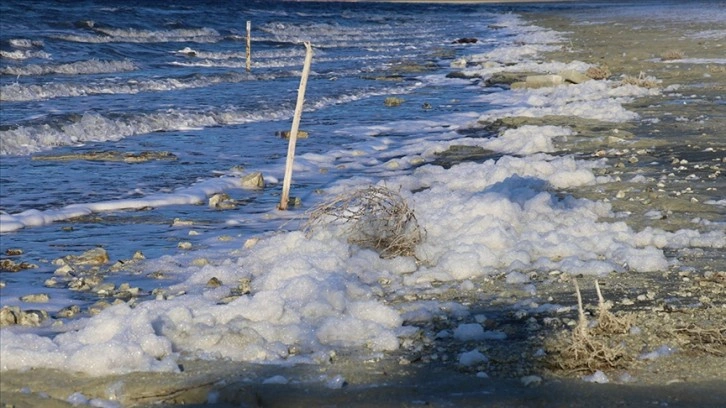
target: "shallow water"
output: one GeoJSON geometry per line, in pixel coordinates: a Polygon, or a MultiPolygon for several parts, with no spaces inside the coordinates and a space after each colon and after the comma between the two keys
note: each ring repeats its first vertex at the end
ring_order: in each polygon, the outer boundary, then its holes
{"type": "MultiPolygon", "coordinates": [[[[10,215],[32,210],[53,212],[70,205],[136,199],[169,192],[243,168],[247,172],[262,171],[271,187],[257,191],[232,189],[226,192],[243,203],[236,211],[216,211],[204,205],[172,205],[134,210],[114,210],[26,227],[2,235],[2,249],[22,248],[25,261],[38,264],[40,268],[10,277],[11,287],[33,290],[54,271],[47,261],[102,245],[114,260],[127,259],[138,249],[151,258],[175,252],[178,241],[200,242],[209,232],[254,235],[280,227],[274,217],[288,142],[274,135],[289,128],[304,53],[303,40],[312,41],[315,51],[301,128],[312,135],[298,143],[297,154],[326,154],[333,148],[349,149],[377,144],[369,129],[397,120],[427,120],[448,113],[475,110],[469,99],[479,91],[468,81],[440,81],[453,58],[487,50],[507,35],[487,28],[494,18],[491,7],[445,6],[413,5],[302,4],[269,2],[240,3],[210,2],[157,7],[97,3],[89,6],[38,2],[32,6],[9,3],[3,6],[1,87],[2,91],[2,211],[10,215]],[[33,160],[47,156],[101,151],[139,152],[171,152],[177,160],[153,160],[145,163],[33,160]],[[245,71],[245,21],[252,22],[252,70],[245,71]],[[189,237],[186,229],[170,227],[175,218],[191,221],[206,234],[189,237]],[[400,94],[407,102],[396,108],[385,108],[383,98],[400,94]],[[482,38],[479,44],[455,45],[451,41],[464,36],[482,38]]],[[[310,193],[333,180],[362,174],[380,159],[351,157],[355,170],[327,175],[296,172],[292,194],[311,202],[310,193]]],[[[418,136],[406,128],[397,134],[386,134],[390,143],[418,136]]],[[[19,294],[5,289],[4,295],[19,294]]]]}

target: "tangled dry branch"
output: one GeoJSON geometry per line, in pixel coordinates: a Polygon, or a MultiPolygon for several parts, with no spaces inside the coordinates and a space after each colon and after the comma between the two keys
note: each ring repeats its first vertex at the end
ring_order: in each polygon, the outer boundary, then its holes
{"type": "Polygon", "coordinates": [[[345,225],[349,242],[364,248],[374,249],[384,258],[391,258],[399,256],[414,256],[416,245],[420,243],[424,236],[424,231],[419,225],[413,211],[408,205],[405,199],[398,193],[386,187],[380,186],[371,186],[351,192],[340,194],[329,201],[319,205],[310,212],[309,218],[303,227],[308,236],[315,228],[326,225],[345,225]]]}

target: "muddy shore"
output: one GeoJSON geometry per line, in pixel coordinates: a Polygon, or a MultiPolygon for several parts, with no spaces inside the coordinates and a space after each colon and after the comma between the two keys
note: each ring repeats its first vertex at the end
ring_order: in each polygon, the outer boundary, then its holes
{"type": "MultiPolygon", "coordinates": [[[[558,350],[557,335],[571,332],[578,322],[572,278],[561,274],[529,276],[543,302],[573,306],[563,313],[536,312],[516,306],[530,296],[516,285],[506,283],[502,276],[478,280],[470,292],[452,289],[447,299],[467,304],[473,315],[486,316],[486,328],[507,333],[507,340],[485,342],[489,361],[480,366],[459,367],[456,355],[462,350],[450,340],[426,337],[403,346],[399,352],[361,360],[359,356],[335,355],[324,365],[287,367],[204,361],[185,361],[183,373],[141,373],[95,378],[45,370],[0,373],[0,407],[70,407],[69,396],[76,392],[89,400],[116,401],[123,406],[242,406],[287,407],[320,406],[370,407],[389,406],[596,407],[625,406],[718,407],[726,398],[726,257],[722,249],[677,250],[666,254],[680,261],[678,267],[654,273],[627,272],[598,280],[612,313],[638,331],[599,333],[598,340],[612,347],[622,346],[621,359],[594,367],[562,366],[541,354],[537,350],[558,350]],[[610,381],[605,385],[581,379],[599,369],[610,381]],[[643,356],[664,346],[671,350],[651,359],[643,356]],[[285,381],[262,383],[279,375],[285,381]]],[[[572,24],[587,19],[573,10],[550,14],[526,13],[525,18],[537,25],[569,33],[570,42],[544,59],[566,62],[577,60],[605,66],[613,77],[647,75],[662,81],[656,86],[670,90],[656,97],[638,99],[625,107],[639,114],[642,120],[614,128],[595,123],[580,123],[579,135],[557,146],[561,154],[606,158],[611,165],[600,172],[624,180],[571,193],[585,198],[610,201],[614,212],[630,214],[624,221],[637,230],[650,226],[672,231],[688,227],[695,218],[711,221],[726,220],[726,208],[706,203],[724,198],[726,158],[726,110],[721,96],[726,95],[726,64],[665,62],[663,56],[674,50],[689,58],[723,58],[726,42],[721,38],[695,37],[688,34],[711,29],[694,21],[678,25],[618,19],[616,24],[572,24]],[[626,181],[638,175],[656,180],[653,185],[626,181]],[[657,209],[664,216],[653,218],[652,209],[657,209]]],[[[588,319],[598,317],[594,278],[580,277],[579,282],[588,319]]],[[[461,322],[442,317],[424,330],[434,333],[454,327],[461,322]]],[[[557,123],[567,118],[525,119],[518,124],[557,123]]]]}

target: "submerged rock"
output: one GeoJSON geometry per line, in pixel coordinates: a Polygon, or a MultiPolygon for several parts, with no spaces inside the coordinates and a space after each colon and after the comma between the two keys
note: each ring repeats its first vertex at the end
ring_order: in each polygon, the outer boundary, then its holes
{"type": "Polygon", "coordinates": [[[138,153],[115,151],[102,151],[98,152],[90,152],[71,154],[47,155],[33,156],[31,160],[56,161],[68,161],[77,160],[100,161],[135,163],[139,163],[154,160],[177,160],[176,156],[170,152],[162,151],[157,152],[151,151],[145,151],[138,153]]]}
{"type": "Polygon", "coordinates": [[[386,97],[384,101],[384,105],[388,107],[393,107],[400,106],[404,101],[404,99],[397,97],[386,97]]]}
{"type": "Polygon", "coordinates": [[[31,294],[20,297],[21,302],[32,303],[46,303],[50,301],[50,297],[48,294],[44,293],[41,293],[37,294],[31,294]]]}
{"type": "Polygon", "coordinates": [[[241,182],[241,186],[244,188],[265,188],[265,183],[264,178],[261,172],[253,172],[242,177],[241,182]]]}
{"type": "Polygon", "coordinates": [[[37,268],[37,265],[25,262],[16,263],[15,261],[8,259],[0,259],[0,272],[18,272],[23,270],[37,268]]]}
{"type": "Polygon", "coordinates": [[[224,193],[217,193],[210,197],[208,201],[209,207],[222,210],[229,209],[234,209],[237,205],[235,200],[231,198],[228,194],[224,193]]]}
{"type": "MultiPolygon", "coordinates": [[[[299,130],[298,129],[296,138],[301,139],[308,138],[309,134],[309,131],[299,130]]],[[[279,131],[275,133],[278,136],[287,139],[289,139],[291,135],[291,131],[279,131]]]]}
{"type": "Polygon", "coordinates": [[[53,262],[55,265],[62,266],[66,265],[77,266],[83,265],[90,266],[97,266],[105,264],[110,261],[107,251],[101,247],[97,247],[87,251],[80,255],[71,255],[57,259],[53,262]]]}

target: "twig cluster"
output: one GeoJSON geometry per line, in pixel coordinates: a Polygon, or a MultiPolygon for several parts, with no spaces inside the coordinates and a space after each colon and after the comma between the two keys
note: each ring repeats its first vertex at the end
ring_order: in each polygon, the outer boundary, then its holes
{"type": "Polygon", "coordinates": [[[718,356],[726,356],[726,326],[705,328],[696,325],[692,323],[675,329],[675,334],[685,338],[684,343],[688,344],[691,348],[703,351],[710,354],[718,356]]]}
{"type": "Polygon", "coordinates": [[[339,225],[344,225],[349,242],[364,248],[368,248],[376,250],[382,258],[393,258],[399,256],[414,256],[416,245],[423,241],[424,231],[419,225],[413,211],[408,205],[405,199],[398,193],[382,186],[370,186],[356,191],[341,194],[328,201],[317,206],[310,213],[309,218],[304,227],[306,234],[310,235],[314,229],[320,226],[339,225]]]}
{"type": "Polygon", "coordinates": [[[656,78],[651,76],[647,76],[642,70],[637,77],[628,75],[625,75],[620,82],[624,85],[633,85],[650,89],[659,87],[659,82],[656,78]]]}
{"type": "Polygon", "coordinates": [[[608,308],[600,292],[599,285],[596,280],[596,287],[599,299],[598,312],[598,325],[590,330],[584,311],[580,290],[576,280],[573,280],[578,303],[578,323],[575,329],[568,335],[562,333],[551,342],[549,346],[554,355],[551,364],[560,369],[573,372],[588,371],[593,372],[599,369],[618,368],[625,367],[632,358],[626,351],[623,345],[619,343],[612,344],[606,340],[608,334],[628,332],[633,320],[629,317],[624,318],[618,317],[609,312],[608,308]]]}

